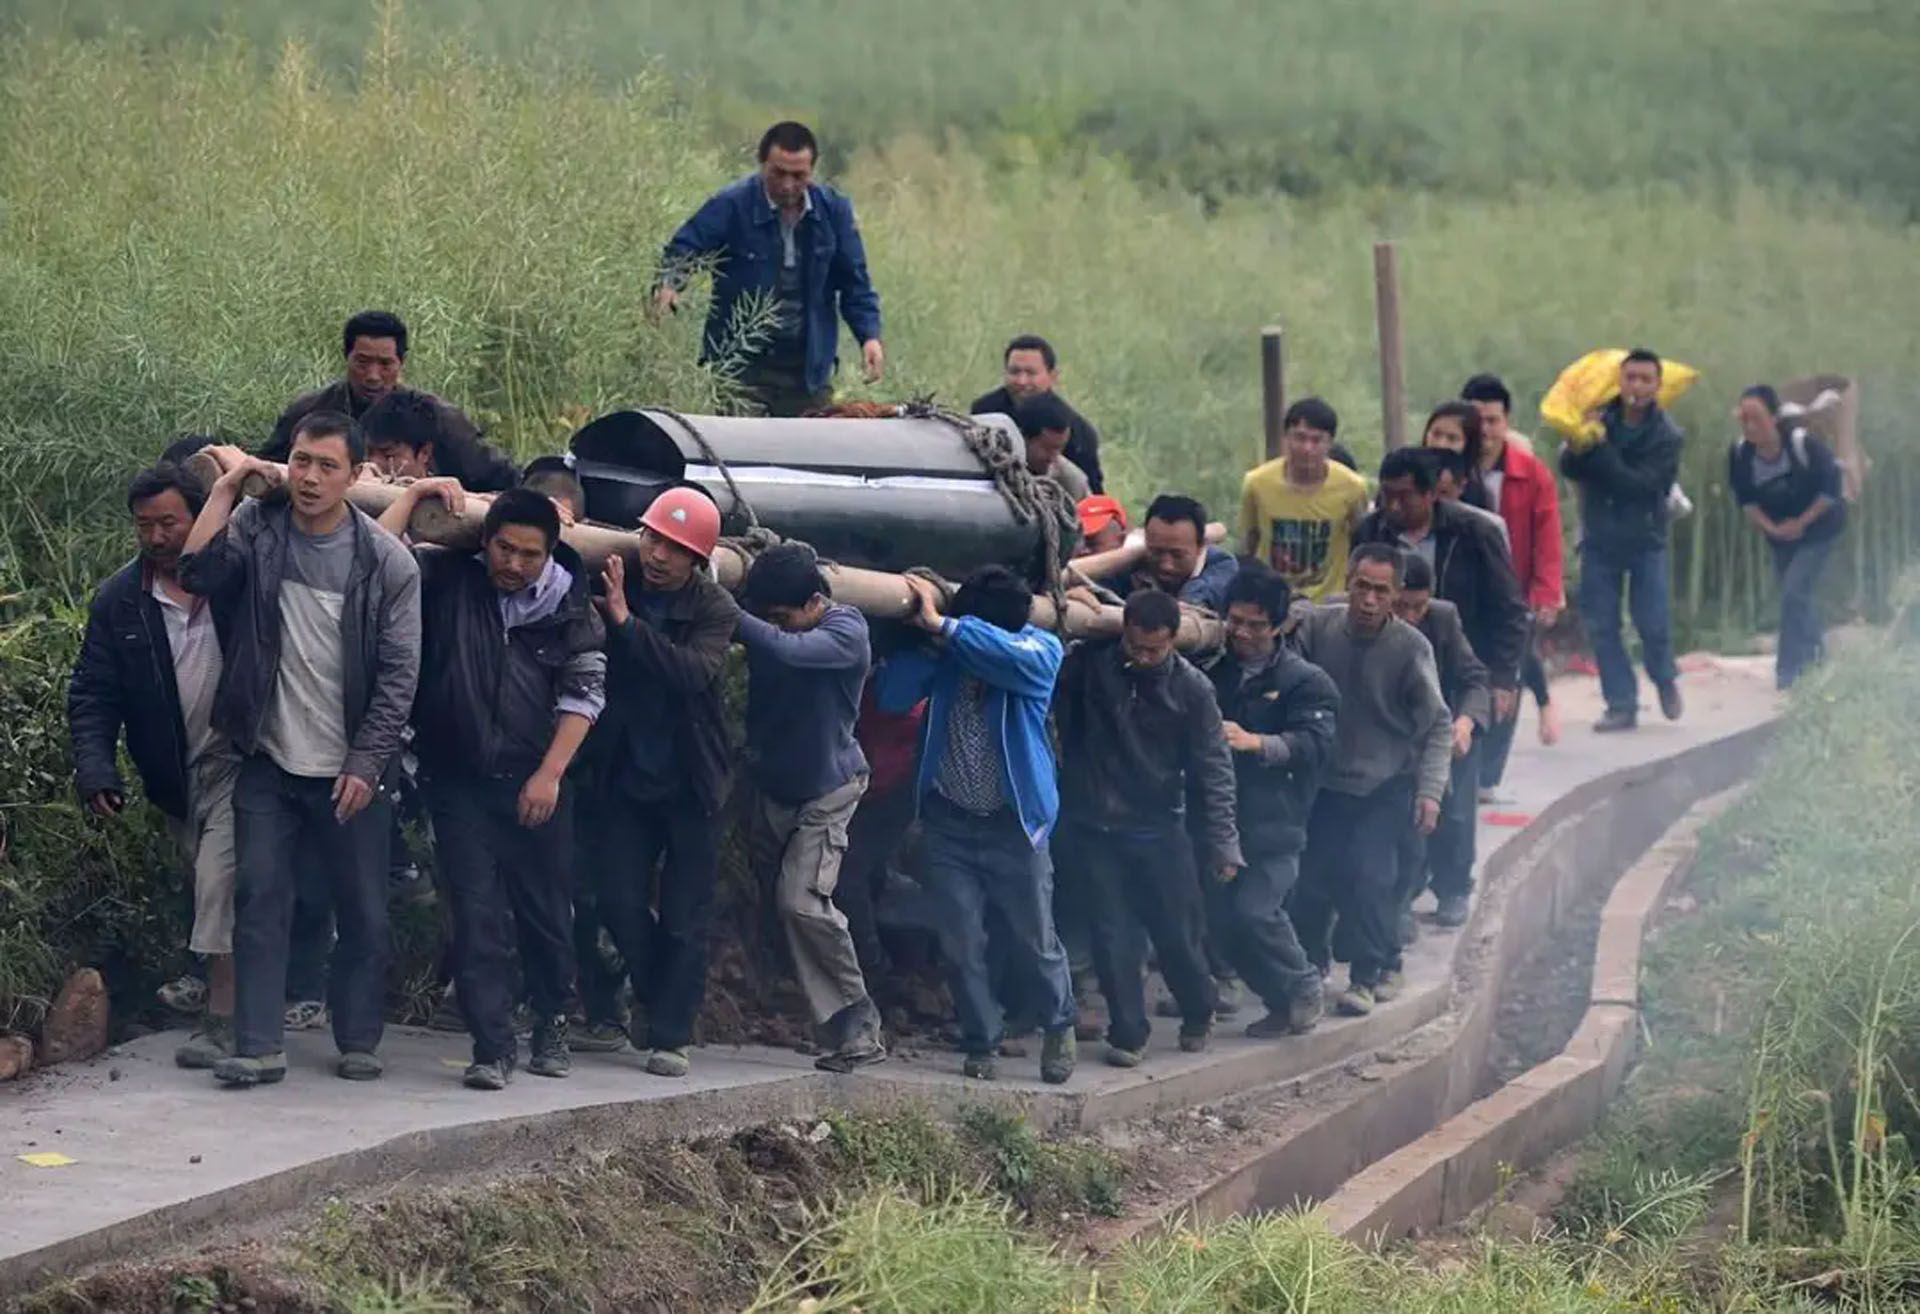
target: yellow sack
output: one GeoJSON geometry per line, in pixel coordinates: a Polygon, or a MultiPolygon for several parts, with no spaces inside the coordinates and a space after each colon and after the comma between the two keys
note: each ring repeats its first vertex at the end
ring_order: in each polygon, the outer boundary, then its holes
{"type": "MultiPolygon", "coordinates": [[[[1541,404],[1541,419],[1578,450],[1590,445],[1602,434],[1600,423],[1586,419],[1590,412],[1600,409],[1619,395],[1619,370],[1628,353],[1625,349],[1610,348],[1591,351],[1563,369],[1541,404]]],[[[1657,401],[1662,408],[1668,408],[1698,380],[1699,370],[1671,359],[1664,361],[1657,401]]]]}

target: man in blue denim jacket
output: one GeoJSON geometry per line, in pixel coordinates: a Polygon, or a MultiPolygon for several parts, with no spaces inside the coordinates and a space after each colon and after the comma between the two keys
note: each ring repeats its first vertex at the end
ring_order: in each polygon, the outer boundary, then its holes
{"type": "Polygon", "coordinates": [[[718,191],[677,231],[664,250],[656,306],[672,311],[695,269],[711,261],[715,286],[704,335],[703,362],[739,356],[742,384],[749,397],[768,415],[791,416],[830,405],[837,358],[836,309],[860,344],[866,379],[876,381],[884,369],[879,299],[872,286],[851,202],[831,187],[812,181],[820,152],[812,130],[796,122],[780,122],[768,130],[759,143],[760,170],[718,191]]]}

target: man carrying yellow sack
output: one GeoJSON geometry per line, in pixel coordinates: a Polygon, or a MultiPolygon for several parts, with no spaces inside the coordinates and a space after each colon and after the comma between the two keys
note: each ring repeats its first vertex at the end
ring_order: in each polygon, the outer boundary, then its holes
{"type": "Polygon", "coordinates": [[[1587,419],[1598,422],[1598,436],[1581,446],[1570,440],[1561,452],[1560,472],[1579,487],[1582,531],[1577,602],[1598,663],[1606,711],[1594,728],[1601,733],[1631,730],[1637,725],[1638,684],[1622,635],[1621,596],[1624,585],[1647,672],[1657,689],[1662,713],[1671,721],[1683,714],[1672,641],[1668,549],[1668,493],[1678,473],[1683,436],[1659,405],[1663,368],[1659,356],[1643,347],[1627,352],[1619,370],[1619,395],[1587,419]]]}

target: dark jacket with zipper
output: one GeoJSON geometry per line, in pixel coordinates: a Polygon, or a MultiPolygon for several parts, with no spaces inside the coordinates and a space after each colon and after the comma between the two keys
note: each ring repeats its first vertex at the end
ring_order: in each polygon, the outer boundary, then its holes
{"type": "MultiPolygon", "coordinates": [[[[69,736],[78,792],[82,801],[103,790],[125,793],[117,762],[117,741],[124,726],[129,751],[148,800],[174,819],[185,820],[189,814],[189,783],[186,738],[165,618],[150,591],[152,578],[143,561],[137,558],[104,582],[92,601],[82,645],[71,676],[67,699],[69,736]]],[[[227,617],[217,608],[213,616],[224,647],[227,617]]]]}
{"type": "Polygon", "coordinates": [[[1443,697],[1453,717],[1468,716],[1482,732],[1491,726],[1491,704],[1488,672],[1467,640],[1454,604],[1433,598],[1417,629],[1427,638],[1433,649],[1443,697]]]}
{"type": "MultiPolygon", "coordinates": [[[[419,671],[420,649],[419,573],[410,551],[368,516],[347,505],[354,538],[354,559],[342,609],[343,697],[348,747],[342,773],[378,784],[392,764],[411,710],[419,671]]],[[[235,508],[226,527],[200,551],[181,558],[179,578],[187,589],[233,611],[223,645],[223,671],[212,712],[213,727],[228,735],[241,755],[255,754],[278,677],[282,642],[280,591],[292,527],[289,502],[250,500],[235,508]]]]}
{"type": "Polygon", "coordinates": [[[615,788],[627,734],[633,733],[637,700],[655,698],[669,699],[673,757],[682,765],[691,794],[710,814],[718,811],[729,790],[732,757],[720,691],[739,611],[733,596],[707,574],[699,572],[669,600],[658,628],[641,619],[637,608],[643,595],[639,572],[630,567],[627,576],[628,601],[636,609],[624,624],[608,626],[607,637],[607,706],[581,755],[602,790],[615,788]]]}
{"type": "MultiPolygon", "coordinates": [[[[468,492],[496,492],[518,485],[521,474],[510,459],[484,441],[478,427],[460,408],[429,392],[404,388],[399,391],[416,392],[433,404],[437,419],[432,462],[434,475],[456,478],[468,492]]],[[[264,459],[283,462],[289,457],[293,430],[299,420],[316,411],[333,411],[361,421],[373,404],[357,398],[344,378],[296,398],[282,413],[270,437],[258,454],[264,459]]]]}
{"type": "Polygon", "coordinates": [[[1656,404],[1639,426],[1628,426],[1622,401],[1617,398],[1600,413],[1605,437],[1580,450],[1569,444],[1561,449],[1560,472],[1579,487],[1582,548],[1625,559],[1668,542],[1668,494],[1678,475],[1684,435],[1656,404]]]}
{"type": "MultiPolygon", "coordinates": [[[[1529,615],[1509,551],[1496,525],[1445,500],[1435,501],[1430,532],[1433,540],[1434,596],[1454,604],[1473,650],[1487,668],[1493,687],[1515,689],[1529,630],[1529,615]]],[[[1381,543],[1406,551],[1384,511],[1376,510],[1363,518],[1353,537],[1354,544],[1381,543]]]]}
{"type": "Polygon", "coordinates": [[[419,688],[413,708],[414,746],[429,776],[440,778],[525,778],[538,768],[552,739],[559,697],[598,701],[604,692],[603,627],[589,596],[589,574],[577,553],[563,542],[555,546],[554,557],[572,576],[566,595],[551,614],[507,631],[501,613],[501,597],[483,561],[471,553],[433,548],[419,549],[423,637],[419,688]]]}
{"type": "Polygon", "coordinates": [[[1846,512],[1840,467],[1828,446],[1805,428],[1787,420],[1778,424],[1787,465],[1784,475],[1756,485],[1754,472],[1757,453],[1752,443],[1743,437],[1734,442],[1729,453],[1729,486],[1739,507],[1756,506],[1770,519],[1779,523],[1803,515],[1823,494],[1833,503],[1806,528],[1798,542],[1815,543],[1836,537],[1844,528],[1846,512]]]}
{"type": "MultiPolygon", "coordinates": [[[[1062,454],[1086,475],[1092,493],[1104,493],[1104,477],[1099,458],[1099,434],[1095,426],[1063,399],[1059,399],[1071,417],[1070,436],[1062,454]]],[[[1002,386],[975,399],[968,408],[971,415],[1003,414],[1012,419],[1019,405],[1008,389],[1002,386]]]]}
{"type": "Polygon", "coordinates": [[[1236,823],[1234,771],[1213,689],[1206,676],[1177,652],[1151,671],[1128,671],[1119,639],[1079,643],[1065,657],[1055,692],[1055,717],[1062,746],[1062,819],[1123,832],[1151,832],[1166,828],[1180,829],[1191,782],[1195,805],[1203,812],[1189,829],[1204,847],[1205,869],[1244,865],[1236,823]]]}
{"type": "Polygon", "coordinates": [[[1327,673],[1282,645],[1267,666],[1246,678],[1241,663],[1229,652],[1210,672],[1222,714],[1248,732],[1279,740],[1279,756],[1257,751],[1232,753],[1237,789],[1237,822],[1243,847],[1249,857],[1295,855],[1304,848],[1308,816],[1336,742],[1339,691],[1327,673]]]}

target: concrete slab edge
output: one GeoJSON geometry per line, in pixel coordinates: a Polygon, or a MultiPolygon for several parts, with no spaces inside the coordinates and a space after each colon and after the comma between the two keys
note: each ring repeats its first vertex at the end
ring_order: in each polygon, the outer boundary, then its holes
{"type": "Polygon", "coordinates": [[[1701,829],[1741,792],[1733,786],[1698,800],[1622,874],[1602,910],[1588,1005],[1571,1039],[1559,1054],[1531,1068],[1411,1142],[1358,1172],[1320,1205],[1317,1211],[1335,1233],[1371,1246],[1459,1221],[1488,1200],[1510,1172],[1533,1166],[1593,1130],[1624,1079],[1639,1042],[1639,960],[1644,935],[1671,892],[1694,868],[1701,829]]]}

